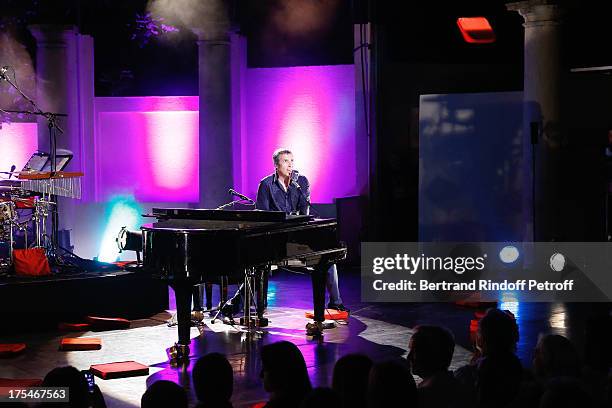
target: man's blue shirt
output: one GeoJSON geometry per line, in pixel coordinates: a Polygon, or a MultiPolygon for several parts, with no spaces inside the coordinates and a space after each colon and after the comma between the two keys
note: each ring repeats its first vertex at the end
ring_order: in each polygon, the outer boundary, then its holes
{"type": "Polygon", "coordinates": [[[280,185],[276,172],[260,180],[256,203],[256,208],[261,210],[278,211],[282,211],[289,214],[290,213],[308,214],[309,201],[310,195],[309,183],[306,177],[301,174],[296,182],[300,186],[300,190],[291,182],[286,192],[280,185]]]}

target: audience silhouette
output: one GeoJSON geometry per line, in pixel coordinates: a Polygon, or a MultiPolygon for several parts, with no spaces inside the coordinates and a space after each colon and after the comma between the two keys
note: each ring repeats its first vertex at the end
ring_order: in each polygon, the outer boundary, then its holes
{"type": "Polygon", "coordinates": [[[374,365],[370,371],[368,386],[368,399],[367,397],[368,408],[401,407],[417,407],[417,400],[416,383],[411,374],[407,363],[399,361],[390,361],[379,363],[374,365]]]}
{"type": "Polygon", "coordinates": [[[270,393],[270,398],[266,406],[268,408],[275,408],[294,407],[298,406],[304,398],[312,389],[305,362],[302,354],[296,345],[287,341],[281,341],[263,346],[261,354],[263,387],[266,391],[270,393]]]}
{"type": "MultiPolygon", "coordinates": [[[[454,335],[444,327],[424,324],[415,327],[410,339],[407,359],[374,363],[369,356],[361,354],[347,354],[337,360],[334,366],[330,389],[325,386],[312,389],[305,360],[300,350],[294,343],[282,341],[265,345],[261,350],[261,376],[263,387],[269,394],[269,401],[260,403],[256,407],[279,408],[365,408],[409,407],[432,408],[502,407],[541,408],[604,408],[612,406],[610,364],[610,315],[596,315],[586,321],[584,364],[573,342],[559,334],[541,334],[534,349],[531,371],[524,369],[515,352],[519,337],[519,328],[513,314],[497,309],[488,309],[479,324],[472,361],[455,372],[449,371],[455,350],[454,335]],[[413,374],[421,379],[417,387],[413,374]]],[[[231,408],[234,385],[234,370],[225,355],[217,353],[210,353],[197,360],[192,369],[193,387],[197,401],[196,408],[231,408]]],[[[98,387],[89,388],[83,372],[71,366],[54,368],[44,377],[43,386],[69,387],[70,403],[44,405],[49,407],[56,406],[105,408],[104,398],[98,387]]],[[[187,392],[174,382],[162,380],[152,384],[141,397],[142,408],[174,407],[185,408],[189,406],[187,392]]]]}
{"type": "Polygon", "coordinates": [[[340,407],[345,408],[365,408],[367,404],[366,400],[367,396],[367,389],[370,370],[372,366],[372,360],[367,356],[360,354],[349,354],[340,358],[336,363],[334,367],[332,381],[332,388],[336,392],[340,399],[340,407]]]}
{"type": "Polygon", "coordinates": [[[225,356],[219,353],[210,353],[198,359],[194,366],[192,371],[193,383],[198,402],[198,408],[232,408],[230,400],[233,392],[233,370],[231,365],[225,356]]]}
{"type": "Polygon", "coordinates": [[[141,399],[141,408],[165,408],[169,407],[178,408],[184,408],[188,407],[188,400],[185,390],[180,386],[173,382],[165,380],[159,380],[152,384],[143,395],[141,399]]]}
{"type": "Polygon", "coordinates": [[[102,408],[106,407],[104,398],[97,385],[94,385],[92,392],[89,391],[88,383],[83,372],[72,366],[58,367],[53,369],[44,377],[42,385],[46,387],[68,387],[69,391],[69,403],[45,403],[44,407],[63,406],[78,408],[86,408],[90,407],[97,408],[102,408]]]}
{"type": "Polygon", "coordinates": [[[430,325],[420,325],[415,328],[415,332],[410,339],[408,359],[411,365],[412,373],[420,377],[423,381],[418,384],[417,391],[419,406],[436,408],[441,407],[465,407],[469,406],[468,400],[459,383],[449,369],[454,352],[455,344],[454,337],[450,331],[442,327],[430,325]]]}

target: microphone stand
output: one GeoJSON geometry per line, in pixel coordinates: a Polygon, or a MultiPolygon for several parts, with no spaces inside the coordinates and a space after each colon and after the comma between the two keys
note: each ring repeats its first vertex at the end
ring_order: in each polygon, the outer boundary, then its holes
{"type": "Polygon", "coordinates": [[[307,211],[308,213],[304,215],[310,215],[310,211],[312,208],[312,210],[315,214],[313,215],[320,217],[320,214],[316,211],[314,209],[311,204],[309,197],[306,196],[301,187],[297,182],[292,180],[291,182],[296,188],[300,193],[300,194],[304,199],[307,203],[308,207],[307,206],[307,211]]]}
{"type": "Polygon", "coordinates": [[[229,202],[222,205],[214,209],[217,210],[222,210],[228,207],[230,207],[238,203],[240,203],[244,201],[242,200],[236,200],[229,202]]]}
{"type": "MultiPolygon", "coordinates": [[[[3,80],[10,84],[32,107],[33,111],[8,110],[0,109],[1,112],[8,113],[25,114],[45,117],[47,124],[49,135],[49,149],[51,170],[49,178],[52,178],[56,172],[57,134],[64,134],[63,129],[58,125],[57,120],[60,117],[67,117],[67,114],[49,112],[45,112],[12,81],[5,71],[0,71],[0,81],[3,80]]],[[[56,205],[52,213],[52,222],[51,243],[54,250],[58,245],[58,213],[56,205]]],[[[49,201],[56,202],[55,197],[50,195],[49,201]]]]}

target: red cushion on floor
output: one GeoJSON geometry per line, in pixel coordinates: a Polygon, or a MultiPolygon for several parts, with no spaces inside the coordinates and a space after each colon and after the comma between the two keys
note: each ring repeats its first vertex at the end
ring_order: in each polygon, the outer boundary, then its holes
{"type": "Polygon", "coordinates": [[[20,379],[0,378],[0,387],[29,387],[38,386],[42,385],[43,379],[20,379]]]}
{"type": "Polygon", "coordinates": [[[60,350],[69,351],[92,350],[99,350],[102,346],[102,342],[101,338],[62,338],[60,342],[60,350]]]}
{"type": "Polygon", "coordinates": [[[145,375],[149,375],[149,367],[134,361],[126,361],[124,362],[120,362],[92,365],[90,368],[93,374],[103,379],[121,378],[145,375]]]}
{"type": "MultiPolygon", "coordinates": [[[[325,312],[324,316],[325,320],[347,320],[349,317],[349,313],[345,311],[340,311],[333,309],[326,309],[325,312]]],[[[314,313],[309,311],[305,313],[306,318],[313,319],[314,317],[314,313]]]]}
{"type": "Polygon", "coordinates": [[[268,403],[264,401],[265,402],[259,402],[251,406],[251,408],[262,408],[268,403]]]}
{"type": "Polygon", "coordinates": [[[0,344],[0,357],[7,357],[12,356],[18,354],[22,352],[26,349],[26,344],[22,343],[17,343],[13,344],[0,344]]]}
{"type": "Polygon", "coordinates": [[[89,323],[59,323],[58,325],[58,329],[68,331],[86,331],[90,330],[91,326],[89,323]]]}
{"type": "Polygon", "coordinates": [[[122,318],[108,318],[93,316],[87,316],[86,318],[87,322],[91,324],[93,330],[105,330],[126,329],[130,327],[130,321],[126,319],[122,318]]]}

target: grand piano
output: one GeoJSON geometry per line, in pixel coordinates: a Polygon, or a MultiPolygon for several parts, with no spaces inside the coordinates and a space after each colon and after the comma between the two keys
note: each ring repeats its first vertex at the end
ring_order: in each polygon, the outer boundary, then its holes
{"type": "Polygon", "coordinates": [[[346,249],[337,239],[337,222],[333,219],[317,219],[309,215],[288,215],[283,212],[252,210],[219,210],[172,208],[155,208],[146,216],[154,217],[158,221],[142,226],[143,254],[143,265],[144,269],[165,279],[174,288],[177,308],[178,340],[174,348],[178,357],[189,355],[191,298],[193,286],[200,283],[213,281],[223,276],[241,280],[250,271],[272,265],[285,266],[289,261],[298,260],[306,266],[312,266],[312,284],[315,322],[322,322],[324,318],[325,288],[325,274],[329,265],[346,257],[346,249]]]}

